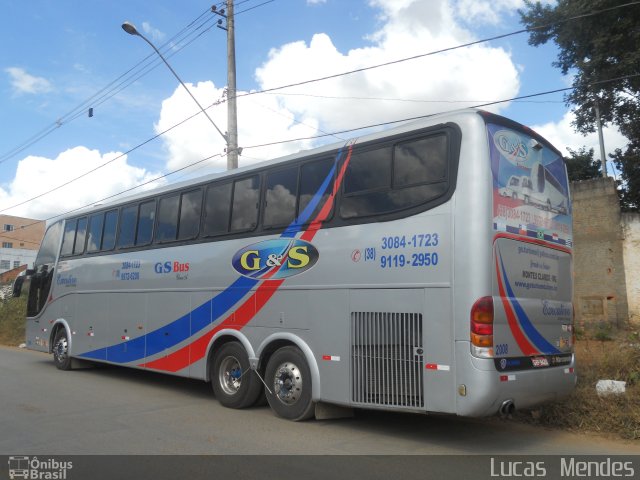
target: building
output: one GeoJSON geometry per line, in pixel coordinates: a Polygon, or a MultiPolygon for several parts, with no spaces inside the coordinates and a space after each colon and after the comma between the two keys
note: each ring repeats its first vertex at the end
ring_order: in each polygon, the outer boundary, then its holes
{"type": "Polygon", "coordinates": [[[0,274],[17,269],[17,274],[25,265],[31,267],[36,257],[45,229],[45,222],[33,219],[19,217],[7,215],[0,215],[0,274]]]}
{"type": "Polygon", "coordinates": [[[598,178],[579,182],[572,182],[571,187],[573,207],[574,257],[574,305],[578,324],[583,327],[610,325],[616,327],[636,326],[640,320],[640,214],[621,214],[615,183],[612,178],[598,178]]]}

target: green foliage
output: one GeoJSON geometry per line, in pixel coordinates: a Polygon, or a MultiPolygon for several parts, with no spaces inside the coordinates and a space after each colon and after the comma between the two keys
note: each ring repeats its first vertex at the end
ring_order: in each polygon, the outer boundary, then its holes
{"type": "Polygon", "coordinates": [[[640,6],[636,4],[615,9],[623,3],[618,0],[558,0],[556,5],[543,4],[526,0],[526,8],[520,12],[523,24],[531,30],[529,43],[535,47],[553,40],[559,48],[560,52],[554,64],[566,75],[573,74],[573,89],[565,98],[567,105],[573,106],[576,117],[574,125],[577,131],[584,133],[595,131],[596,125],[594,106],[597,99],[603,124],[614,124],[629,141],[628,149],[612,156],[623,177],[619,185],[624,209],[639,211],[640,181],[639,175],[640,141],[640,57],[640,6]],[[567,19],[593,12],[601,12],[596,15],[567,20],[567,19]]]}
{"type": "Polygon", "coordinates": [[[601,162],[593,159],[594,152],[593,148],[588,150],[584,147],[583,147],[577,151],[569,149],[570,157],[565,157],[565,163],[567,167],[568,176],[570,181],[575,181],[586,180],[601,177],[601,162]]]}
{"type": "Polygon", "coordinates": [[[622,178],[618,180],[621,205],[621,210],[626,211],[636,212],[640,211],[640,140],[637,147],[632,144],[628,146],[627,150],[623,152],[619,149],[611,156],[622,178]]]}
{"type": "Polygon", "coordinates": [[[0,302],[0,344],[4,345],[17,346],[25,342],[26,297],[22,296],[18,298],[11,298],[0,302]]]}

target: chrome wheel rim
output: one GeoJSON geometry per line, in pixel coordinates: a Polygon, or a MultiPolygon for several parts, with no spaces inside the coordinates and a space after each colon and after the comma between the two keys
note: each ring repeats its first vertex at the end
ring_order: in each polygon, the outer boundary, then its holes
{"type": "Polygon", "coordinates": [[[227,395],[233,395],[237,393],[241,387],[242,383],[242,368],[238,359],[232,356],[228,356],[223,359],[220,365],[219,372],[219,382],[222,389],[227,395]]]}
{"type": "Polygon", "coordinates": [[[68,342],[66,337],[61,337],[56,344],[54,348],[54,355],[57,362],[62,363],[67,359],[68,353],[68,342]]]}
{"type": "Polygon", "coordinates": [[[293,405],[298,401],[302,392],[303,380],[300,370],[296,365],[290,362],[284,362],[276,370],[273,383],[275,394],[280,401],[287,405],[293,405]]]}

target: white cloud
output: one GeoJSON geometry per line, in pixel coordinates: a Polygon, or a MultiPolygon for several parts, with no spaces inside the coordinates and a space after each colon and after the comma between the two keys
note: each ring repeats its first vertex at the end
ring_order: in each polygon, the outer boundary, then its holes
{"type": "Polygon", "coordinates": [[[326,3],[327,0],[307,0],[307,4],[310,5],[317,5],[326,3]]]}
{"type": "MultiPolygon", "coordinates": [[[[239,161],[242,167],[260,160],[273,158],[311,147],[311,143],[307,141],[287,143],[264,147],[257,149],[248,147],[280,140],[291,139],[316,135],[317,121],[311,119],[294,121],[292,113],[281,107],[274,96],[264,95],[237,98],[239,146],[245,149],[239,161]],[[307,124],[302,126],[301,121],[307,124]]],[[[204,115],[199,115],[161,136],[169,155],[166,169],[173,170],[197,162],[209,156],[223,154],[227,144],[204,115]]],[[[170,97],[163,101],[159,121],[155,126],[156,132],[164,131],[179,121],[199,111],[197,106],[180,85],[170,97]]],[[[211,81],[186,85],[204,108],[224,97],[224,89],[217,88],[211,81]]],[[[208,114],[222,132],[227,131],[226,102],[207,110],[208,114]]],[[[226,170],[226,157],[217,156],[198,166],[205,166],[212,171],[226,170]]]]}
{"type": "MultiPolygon", "coordinates": [[[[127,157],[123,156],[95,172],[56,191],[21,206],[9,210],[3,213],[31,218],[44,218],[80,207],[92,204],[101,199],[137,185],[159,175],[127,164],[127,157]]],[[[82,146],[78,146],[62,152],[54,159],[35,156],[29,156],[19,162],[15,177],[5,189],[0,188],[0,211],[59,185],[120,155],[118,152],[101,153],[82,146]]],[[[147,189],[157,187],[165,182],[153,182],[147,189]]]]}
{"type": "Polygon", "coordinates": [[[154,42],[158,41],[162,41],[165,37],[165,33],[156,28],[152,27],[150,23],[146,22],[142,22],[142,28],[143,32],[149,36],[151,36],[151,40],[154,42]]]}
{"type": "MultiPolygon", "coordinates": [[[[324,129],[331,131],[460,108],[478,101],[515,97],[519,87],[519,73],[507,51],[483,44],[405,62],[284,90],[287,95],[279,96],[281,106],[300,116],[316,119],[324,129]],[[335,98],[318,98],[314,96],[393,98],[415,100],[407,102],[335,98]]],[[[270,88],[374,65],[453,46],[474,40],[473,34],[462,27],[456,19],[451,3],[445,0],[400,0],[392,2],[371,0],[370,5],[380,10],[380,18],[384,23],[380,29],[369,36],[370,45],[342,52],[337,49],[328,35],[321,33],[315,34],[309,43],[298,41],[271,50],[269,58],[255,73],[262,88],[270,88]]],[[[494,107],[494,111],[505,108],[505,104],[494,107]]]]}
{"type": "MultiPolygon", "coordinates": [[[[575,118],[574,114],[570,110],[557,122],[550,122],[540,125],[534,125],[531,128],[552,143],[564,155],[569,155],[567,147],[573,150],[577,150],[584,146],[594,149],[594,159],[600,159],[600,152],[599,141],[597,132],[592,133],[585,136],[575,132],[574,128],[571,124],[575,118]]],[[[606,154],[612,153],[617,148],[624,149],[629,141],[614,127],[604,127],[603,134],[606,154]]]]}
{"type": "Polygon", "coordinates": [[[19,94],[26,93],[35,94],[46,93],[52,90],[53,88],[50,82],[46,79],[42,77],[38,77],[28,74],[24,69],[17,67],[10,67],[5,69],[11,78],[11,83],[14,89],[14,92],[19,94]]]}
{"type": "Polygon", "coordinates": [[[524,7],[524,0],[457,0],[454,4],[457,15],[467,24],[481,23],[485,24],[494,25],[499,24],[502,20],[504,14],[515,14],[519,8],[524,7]]]}

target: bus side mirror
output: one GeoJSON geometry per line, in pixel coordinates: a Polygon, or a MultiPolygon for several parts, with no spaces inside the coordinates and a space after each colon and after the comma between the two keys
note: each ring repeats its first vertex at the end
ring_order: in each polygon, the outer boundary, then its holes
{"type": "Polygon", "coordinates": [[[34,269],[27,269],[25,272],[25,276],[33,276],[31,275],[35,274],[36,270],[34,269]]]}

